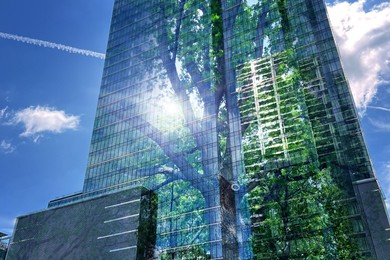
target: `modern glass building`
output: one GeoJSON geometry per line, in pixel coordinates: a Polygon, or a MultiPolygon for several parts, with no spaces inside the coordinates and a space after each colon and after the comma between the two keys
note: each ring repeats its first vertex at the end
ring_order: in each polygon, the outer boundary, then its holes
{"type": "Polygon", "coordinates": [[[323,0],[115,0],[104,69],[84,185],[82,193],[51,201],[48,208],[54,208],[131,187],[144,186],[158,195],[155,259],[383,259],[390,255],[388,230],[389,224],[381,193],[366,149],[349,87],[344,75],[323,0]]]}

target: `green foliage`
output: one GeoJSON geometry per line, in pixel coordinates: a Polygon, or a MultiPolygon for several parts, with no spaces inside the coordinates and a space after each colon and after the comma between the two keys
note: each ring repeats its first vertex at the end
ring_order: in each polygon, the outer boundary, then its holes
{"type": "Polygon", "coordinates": [[[288,259],[292,258],[307,259],[347,259],[354,256],[356,249],[353,242],[348,237],[351,231],[347,221],[339,221],[344,211],[334,202],[342,199],[342,194],[336,183],[332,180],[330,168],[321,169],[314,163],[291,166],[280,170],[275,170],[262,175],[258,184],[249,196],[249,201],[254,229],[254,234],[252,239],[255,259],[288,259]]]}
{"type": "Polygon", "coordinates": [[[160,254],[160,259],[163,260],[181,259],[185,260],[186,259],[190,260],[194,259],[199,260],[206,260],[211,259],[211,256],[204,251],[205,250],[198,246],[189,246],[184,249],[179,250],[176,252],[172,253],[168,253],[161,255],[160,254]]]}
{"type": "Polygon", "coordinates": [[[285,34],[289,33],[290,29],[288,16],[287,7],[287,1],[285,0],[277,0],[278,9],[281,19],[281,23],[282,29],[285,34]]]}
{"type": "Polygon", "coordinates": [[[206,222],[205,213],[202,209],[205,207],[205,200],[200,192],[191,186],[191,183],[182,181],[176,181],[170,183],[159,189],[159,202],[162,205],[159,207],[158,218],[160,219],[159,226],[159,238],[158,245],[162,245],[172,247],[182,247],[188,245],[206,242],[208,237],[208,229],[204,226],[206,222]],[[187,230],[186,232],[179,230],[187,230]]]}
{"type": "Polygon", "coordinates": [[[252,235],[251,241],[255,259],[353,259],[361,256],[353,234],[358,224],[353,224],[355,220],[349,219],[352,202],[343,202],[348,196],[347,189],[337,176],[348,176],[349,173],[330,163],[321,165],[318,160],[316,146],[320,144],[313,130],[313,126],[320,127],[323,123],[315,121],[311,122],[309,106],[316,104],[316,100],[304,89],[317,77],[312,68],[308,70],[303,69],[297,64],[294,50],[290,49],[284,52],[252,61],[255,71],[248,69],[250,65],[242,65],[238,71],[239,86],[245,86],[240,95],[240,114],[243,119],[243,147],[246,173],[250,178],[248,187],[253,187],[249,194],[249,207],[251,212],[252,235]],[[249,79],[257,75],[262,81],[255,86],[249,79]]]}
{"type": "Polygon", "coordinates": [[[137,247],[137,258],[144,259],[149,259],[153,257],[154,251],[154,247],[156,243],[156,231],[158,199],[157,194],[149,191],[147,193],[142,195],[141,200],[140,216],[144,217],[139,219],[138,233],[138,237],[143,239],[139,241],[137,247]]]}
{"type": "Polygon", "coordinates": [[[223,51],[224,47],[223,40],[223,29],[222,12],[222,8],[220,0],[210,0],[211,14],[212,36],[212,50],[210,53],[210,57],[213,65],[213,69],[214,85],[215,85],[214,90],[221,84],[224,74],[223,67],[224,69],[223,60],[223,55],[224,55],[223,51]]]}

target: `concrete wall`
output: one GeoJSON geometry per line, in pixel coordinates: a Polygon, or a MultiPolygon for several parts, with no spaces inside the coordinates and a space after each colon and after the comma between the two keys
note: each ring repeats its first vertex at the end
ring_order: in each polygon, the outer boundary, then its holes
{"type": "Polygon", "coordinates": [[[367,237],[371,237],[372,246],[376,255],[376,258],[381,260],[390,258],[390,228],[389,221],[387,213],[383,210],[384,204],[381,191],[378,183],[375,178],[374,178],[364,180],[355,182],[354,184],[358,194],[367,221],[370,228],[370,234],[367,234],[367,237]]]}
{"type": "Polygon", "coordinates": [[[157,200],[154,194],[141,188],[135,188],[64,206],[24,216],[18,217],[14,236],[7,255],[7,260],[18,259],[138,259],[152,259],[155,243],[157,208],[157,200]]]}

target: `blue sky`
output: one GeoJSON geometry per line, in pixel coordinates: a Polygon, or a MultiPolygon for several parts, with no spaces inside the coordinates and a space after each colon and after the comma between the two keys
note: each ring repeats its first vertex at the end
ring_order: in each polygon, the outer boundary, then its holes
{"type": "MultiPolygon", "coordinates": [[[[3,202],[0,206],[0,232],[11,233],[15,217],[24,214],[46,208],[48,201],[56,197],[80,191],[82,187],[103,65],[103,59],[74,53],[58,49],[34,45],[25,42],[38,43],[40,42],[20,38],[6,39],[11,34],[74,47],[104,54],[107,40],[113,0],[74,0],[60,1],[38,0],[33,1],[11,0],[2,0],[0,5],[0,187],[3,202]]],[[[385,194],[390,199],[390,4],[386,1],[360,0],[358,1],[329,1],[329,12],[344,64],[361,118],[364,133],[375,168],[385,194]]]]}

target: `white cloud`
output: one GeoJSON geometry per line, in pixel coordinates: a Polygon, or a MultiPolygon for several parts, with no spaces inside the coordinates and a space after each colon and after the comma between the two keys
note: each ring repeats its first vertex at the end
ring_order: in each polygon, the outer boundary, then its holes
{"type": "Polygon", "coordinates": [[[385,201],[387,209],[389,212],[390,214],[390,162],[387,162],[384,166],[384,176],[386,176],[384,180],[386,187],[384,190],[385,195],[386,199],[385,201]]]}
{"type": "Polygon", "coordinates": [[[6,117],[6,112],[8,108],[9,107],[4,107],[6,108],[0,109],[0,119],[3,119],[1,118],[6,117]]]}
{"type": "Polygon", "coordinates": [[[390,123],[389,121],[385,121],[371,118],[368,118],[368,119],[372,125],[378,129],[378,130],[386,132],[390,132],[390,123]]]}
{"type": "Polygon", "coordinates": [[[0,231],[7,234],[8,235],[12,235],[14,226],[15,226],[16,220],[16,218],[12,219],[3,217],[0,217],[0,231]]]}
{"type": "Polygon", "coordinates": [[[60,133],[64,131],[69,129],[74,130],[79,126],[79,116],[69,115],[65,114],[65,112],[60,110],[55,110],[54,108],[37,106],[35,107],[29,107],[19,111],[14,114],[13,117],[9,123],[13,125],[19,124],[23,124],[25,129],[23,133],[20,134],[20,136],[27,137],[32,137],[36,143],[43,132],[47,132],[60,133]]]}
{"type": "Polygon", "coordinates": [[[328,6],[328,11],[336,40],[338,44],[346,73],[348,77],[356,104],[359,110],[364,112],[367,106],[372,100],[377,92],[377,87],[387,79],[382,78],[390,73],[389,63],[390,61],[390,3],[383,3],[375,6],[366,12],[363,7],[367,0],[360,0],[352,3],[346,1],[338,2],[328,6]]]}
{"type": "Polygon", "coordinates": [[[1,152],[8,154],[6,153],[12,153],[15,149],[15,147],[9,142],[5,140],[2,140],[0,143],[0,148],[1,152]]]}

